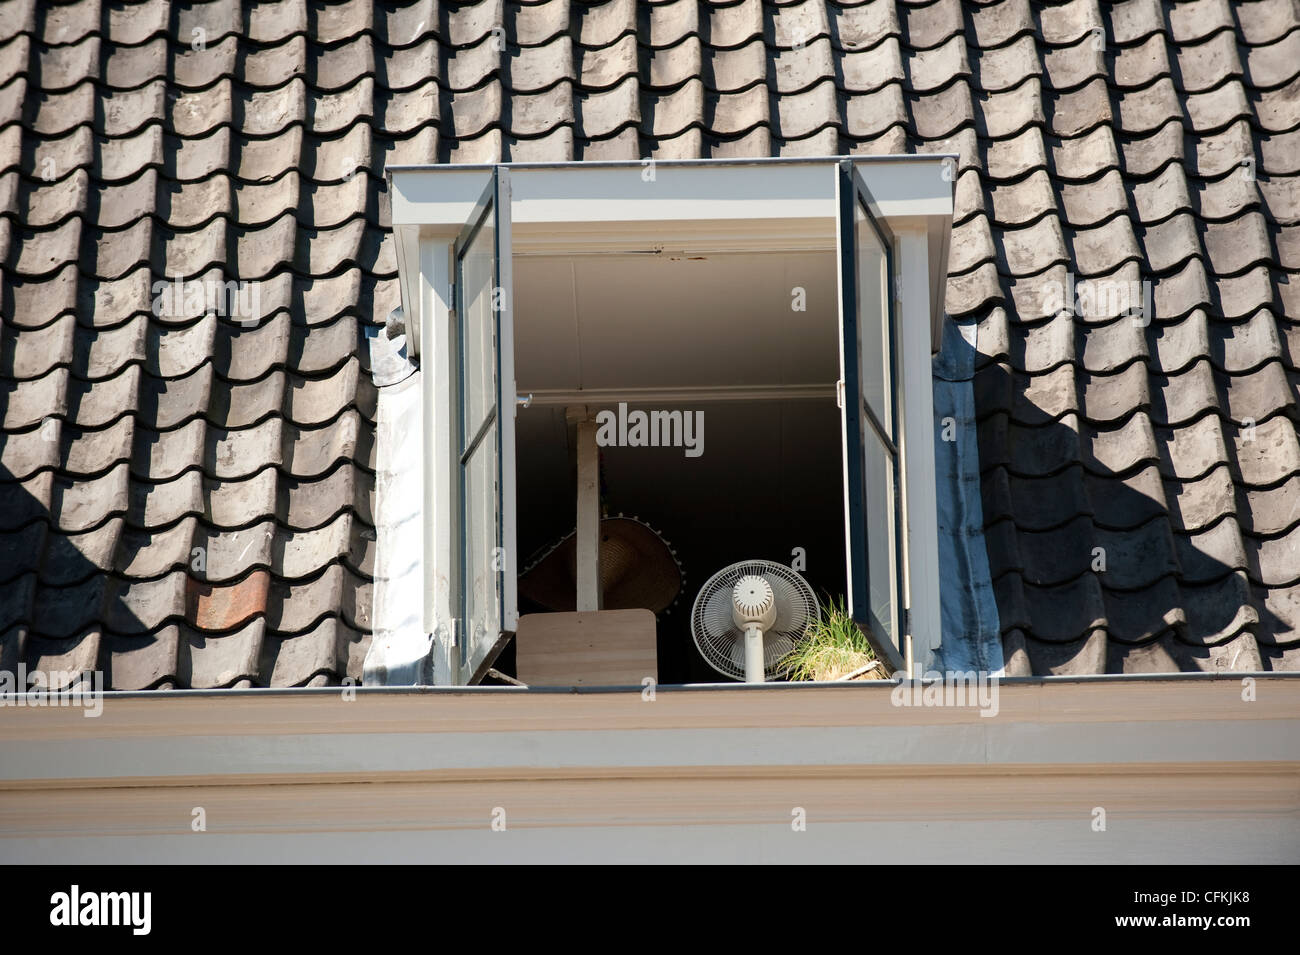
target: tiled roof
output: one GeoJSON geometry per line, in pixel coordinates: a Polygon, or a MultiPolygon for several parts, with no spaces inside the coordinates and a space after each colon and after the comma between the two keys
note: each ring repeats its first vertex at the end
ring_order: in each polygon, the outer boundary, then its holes
{"type": "Polygon", "coordinates": [[[977,395],[988,550],[1012,672],[1300,668],[1300,445],[1296,438],[1297,284],[1300,243],[1300,8],[1294,0],[1095,3],[726,2],[345,3],[51,4],[0,1],[0,442],[0,666],[105,667],[114,687],[290,685],[358,677],[369,635],[375,404],[363,334],[398,303],[382,169],[392,163],[953,151],[961,155],[947,306],[954,318],[980,323],[977,395]],[[1155,321],[1045,315],[1041,286],[1066,274],[1153,282],[1155,321]],[[259,283],[261,320],[253,327],[217,316],[153,314],[150,283],[179,276],[259,283]]]}
{"type": "Polygon", "coordinates": [[[962,158],[947,302],[949,313],[978,318],[982,366],[975,379],[987,542],[1010,673],[1300,669],[1300,448],[1296,433],[1300,293],[1300,6],[1290,0],[1230,4],[1213,0],[1167,5],[1139,1],[1116,5],[1107,20],[1085,2],[1035,10],[1009,3],[968,13],[968,58],[989,97],[981,103],[961,81],[948,93],[962,158]],[[1042,296],[1044,280],[1066,281],[1067,270],[1082,281],[1150,282],[1155,319],[1147,326],[1102,308],[1090,315],[1050,314],[1042,296]]]}

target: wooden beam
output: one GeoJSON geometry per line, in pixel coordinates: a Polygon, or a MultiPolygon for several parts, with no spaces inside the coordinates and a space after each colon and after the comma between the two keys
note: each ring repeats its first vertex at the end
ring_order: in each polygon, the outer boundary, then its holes
{"type": "Polygon", "coordinates": [[[597,424],[590,415],[585,414],[577,423],[577,492],[576,547],[577,582],[576,609],[580,611],[594,611],[602,609],[602,596],[600,588],[600,550],[599,451],[596,440],[597,424]]]}

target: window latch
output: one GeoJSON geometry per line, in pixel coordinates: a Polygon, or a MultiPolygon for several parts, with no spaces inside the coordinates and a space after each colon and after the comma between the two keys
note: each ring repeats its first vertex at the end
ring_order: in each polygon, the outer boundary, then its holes
{"type": "Polygon", "coordinates": [[[845,379],[838,379],[835,387],[837,407],[842,410],[845,408],[845,379]]]}

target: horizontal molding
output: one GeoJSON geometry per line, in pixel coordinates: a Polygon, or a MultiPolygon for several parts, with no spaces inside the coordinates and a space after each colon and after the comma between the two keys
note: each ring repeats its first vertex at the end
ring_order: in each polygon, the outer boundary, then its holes
{"type": "Polygon", "coordinates": [[[647,703],[638,687],[622,692],[568,694],[509,689],[471,692],[358,693],[349,701],[343,691],[255,691],[233,699],[176,692],[143,698],[105,694],[102,716],[92,719],[74,707],[3,707],[0,716],[0,788],[55,785],[121,785],[257,779],[300,782],[410,774],[456,778],[491,773],[528,777],[553,769],[579,776],[626,771],[750,771],[780,767],[848,771],[856,767],[936,767],[939,772],[998,766],[1017,772],[1039,766],[1300,764],[1300,688],[1293,680],[1256,676],[1256,702],[1243,702],[1240,679],[1002,685],[994,717],[972,707],[894,706],[891,684],[767,687],[738,692],[724,688],[678,691],[664,687],[647,703]]]}
{"type": "Polygon", "coordinates": [[[1015,682],[1000,686],[997,717],[962,707],[895,707],[890,683],[823,686],[662,688],[646,703],[639,687],[616,691],[553,692],[511,689],[361,690],[348,702],[340,690],[109,694],[96,720],[73,708],[0,709],[0,852],[9,861],[523,861],[544,860],[1023,861],[1026,847],[1055,861],[1286,861],[1300,851],[1300,680],[1257,674],[1254,702],[1243,702],[1240,677],[1015,682]],[[191,831],[195,807],[203,807],[206,832],[191,831]],[[1107,831],[1091,828],[1098,806],[1106,811],[1107,831]],[[807,815],[807,832],[790,827],[797,808],[807,815]],[[496,811],[505,812],[506,832],[491,829],[496,811]]]}
{"type": "Polygon", "coordinates": [[[1015,800],[1008,799],[1008,778],[1000,772],[878,771],[774,771],[599,774],[576,781],[568,774],[552,770],[522,779],[491,774],[459,780],[368,778],[343,783],[266,786],[249,780],[226,786],[196,781],[183,785],[117,789],[85,787],[60,790],[57,799],[38,799],[29,790],[0,791],[0,837],[11,833],[74,835],[85,828],[86,820],[126,822],[129,811],[157,834],[189,831],[191,807],[202,804],[212,818],[212,831],[291,830],[330,831],[344,821],[357,828],[473,828],[487,824],[491,806],[507,804],[520,827],[608,825],[634,814],[639,825],[750,824],[788,820],[791,806],[803,805],[821,822],[865,822],[879,819],[886,804],[891,819],[933,822],[955,818],[955,805],[973,816],[995,821],[1082,818],[1104,797],[1107,811],[1132,817],[1159,816],[1169,805],[1226,816],[1266,817],[1295,811],[1300,802],[1294,783],[1298,768],[1242,764],[1231,775],[1186,765],[1160,770],[1116,770],[1105,766],[1072,767],[1050,766],[1014,778],[1015,800]],[[379,786],[387,798],[373,798],[379,786]],[[1241,799],[1247,786],[1252,798],[1241,799]]]}
{"type": "MultiPolygon", "coordinates": [[[[1184,815],[1167,818],[1111,818],[1107,832],[1092,832],[1088,819],[938,821],[919,826],[911,820],[893,821],[879,806],[872,822],[848,823],[819,821],[814,809],[805,832],[793,832],[789,808],[778,822],[641,826],[622,821],[606,826],[516,826],[516,814],[505,832],[492,831],[484,821],[468,829],[440,828],[436,807],[425,806],[423,829],[360,829],[352,825],[332,832],[251,830],[234,834],[218,830],[209,816],[208,831],[156,834],[138,823],[95,838],[28,835],[0,839],[6,862],[13,864],[164,864],[341,863],[526,863],[547,864],[585,862],[661,864],[736,862],[756,864],[899,863],[993,864],[1026,862],[1136,864],[1293,863],[1300,850],[1294,822],[1269,815],[1226,819],[1220,815],[1184,815]]],[[[902,801],[896,794],[887,805],[891,807],[902,801]]],[[[103,812],[98,802],[91,813],[103,812]]]]}

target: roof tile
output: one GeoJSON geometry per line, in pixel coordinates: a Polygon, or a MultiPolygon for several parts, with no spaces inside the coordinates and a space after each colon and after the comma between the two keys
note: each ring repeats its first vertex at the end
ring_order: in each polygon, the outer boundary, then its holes
{"type": "Polygon", "coordinates": [[[115,687],[301,685],[359,675],[369,632],[375,401],[360,327],[385,319],[398,300],[381,171],[385,163],[951,151],[960,154],[946,309],[979,323],[977,404],[988,542],[1010,673],[1300,666],[1300,581],[1292,487],[1300,478],[1296,403],[1299,294],[1288,273],[1300,270],[1298,108],[1300,16],[1291,0],[1118,3],[840,4],[534,3],[274,4],[117,7],[84,1],[45,8],[11,2],[0,22],[0,367],[4,436],[0,441],[0,656],[104,665],[115,687]],[[155,314],[153,283],[182,278],[257,283],[261,313],[243,325],[191,303],[155,314]],[[1135,322],[1109,308],[1048,314],[1044,287],[1069,278],[1149,286],[1155,313],[1135,322]],[[1092,572],[1092,547],[1107,547],[1108,572],[1092,572]]]}

